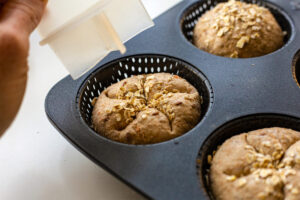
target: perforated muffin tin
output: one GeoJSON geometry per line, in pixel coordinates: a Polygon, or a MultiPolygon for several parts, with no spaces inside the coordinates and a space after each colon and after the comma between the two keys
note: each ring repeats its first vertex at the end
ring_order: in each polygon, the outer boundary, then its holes
{"type": "Polygon", "coordinates": [[[83,77],[75,81],[68,76],[55,85],[48,94],[45,104],[47,116],[54,126],[80,151],[96,163],[136,190],[149,199],[181,200],[186,199],[213,199],[207,179],[207,156],[220,144],[233,135],[260,128],[277,126],[300,130],[300,52],[300,10],[295,10],[288,0],[255,1],[251,2],[267,6],[273,13],[282,27],[287,33],[285,40],[286,44],[280,49],[270,54],[260,57],[245,59],[235,59],[216,56],[200,50],[191,44],[192,40],[192,30],[198,17],[207,10],[216,5],[216,1],[207,0],[203,1],[185,0],[155,20],[156,26],[144,32],[127,43],[128,52],[123,56],[116,52],[111,54],[83,77]],[[202,117],[200,123],[193,129],[180,137],[161,143],[149,145],[128,145],[112,141],[97,134],[91,127],[92,100],[96,97],[108,86],[131,75],[156,72],[167,72],[177,74],[186,79],[197,88],[204,99],[202,117]]]}

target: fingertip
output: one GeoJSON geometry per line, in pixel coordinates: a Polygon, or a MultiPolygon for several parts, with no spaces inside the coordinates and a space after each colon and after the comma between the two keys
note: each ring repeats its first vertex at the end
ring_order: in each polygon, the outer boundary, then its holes
{"type": "Polygon", "coordinates": [[[9,0],[4,6],[2,10],[1,16],[2,16],[0,19],[4,24],[13,26],[21,31],[25,31],[29,34],[34,30],[39,23],[43,15],[46,4],[47,4],[47,0],[9,0]]]}

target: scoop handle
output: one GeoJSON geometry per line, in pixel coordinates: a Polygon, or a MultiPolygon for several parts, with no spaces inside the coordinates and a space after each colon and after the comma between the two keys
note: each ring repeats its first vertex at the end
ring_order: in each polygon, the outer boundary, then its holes
{"type": "Polygon", "coordinates": [[[126,52],[126,48],[122,41],[121,40],[119,36],[114,28],[105,13],[106,12],[102,12],[101,14],[97,16],[97,20],[100,20],[105,26],[107,32],[109,33],[117,47],[122,54],[124,54],[126,52]]]}

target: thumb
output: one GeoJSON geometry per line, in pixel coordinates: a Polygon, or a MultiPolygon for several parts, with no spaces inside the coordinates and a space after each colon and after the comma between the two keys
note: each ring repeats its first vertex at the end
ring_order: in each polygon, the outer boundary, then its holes
{"type": "Polygon", "coordinates": [[[40,21],[42,17],[43,13],[47,0],[7,0],[2,9],[0,17],[0,24],[7,26],[20,33],[25,33],[29,35],[36,27],[40,21]]]}

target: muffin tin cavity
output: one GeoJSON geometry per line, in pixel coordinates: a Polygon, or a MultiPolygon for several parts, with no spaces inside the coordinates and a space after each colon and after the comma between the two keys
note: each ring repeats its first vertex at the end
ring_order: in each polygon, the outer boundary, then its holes
{"type": "Polygon", "coordinates": [[[201,106],[201,119],[205,116],[212,102],[213,95],[211,86],[205,76],[189,64],[175,58],[161,55],[135,55],[115,60],[103,66],[89,76],[82,86],[78,94],[77,100],[78,104],[77,104],[82,118],[87,125],[91,127],[91,118],[93,107],[93,100],[100,95],[101,92],[111,85],[124,79],[134,75],[156,73],[164,72],[168,73],[175,74],[185,79],[196,88],[203,99],[203,103],[201,106]]]}
{"type": "Polygon", "coordinates": [[[281,115],[265,114],[260,115],[253,115],[240,118],[234,120],[224,125],[219,128],[206,139],[203,144],[199,152],[197,163],[197,171],[201,186],[206,189],[206,194],[212,199],[214,199],[210,188],[210,184],[208,176],[210,166],[208,162],[208,156],[213,155],[213,152],[228,139],[232,136],[247,132],[264,128],[277,127],[287,128],[295,130],[300,132],[300,119],[289,116],[281,115]]]}
{"type": "Polygon", "coordinates": [[[293,76],[299,87],[300,87],[300,50],[295,54],[293,62],[293,76]]]}
{"type": "MultiPolygon", "coordinates": [[[[227,2],[223,0],[205,0],[203,1],[198,1],[190,6],[185,10],[181,16],[181,20],[180,22],[182,32],[185,37],[189,42],[193,44],[193,32],[199,18],[207,11],[211,9],[221,2],[227,2]]],[[[292,22],[288,15],[281,9],[275,5],[265,1],[259,0],[241,0],[242,2],[251,3],[268,8],[274,16],[281,27],[285,34],[284,41],[285,45],[291,38],[293,33],[292,22]]]]}

